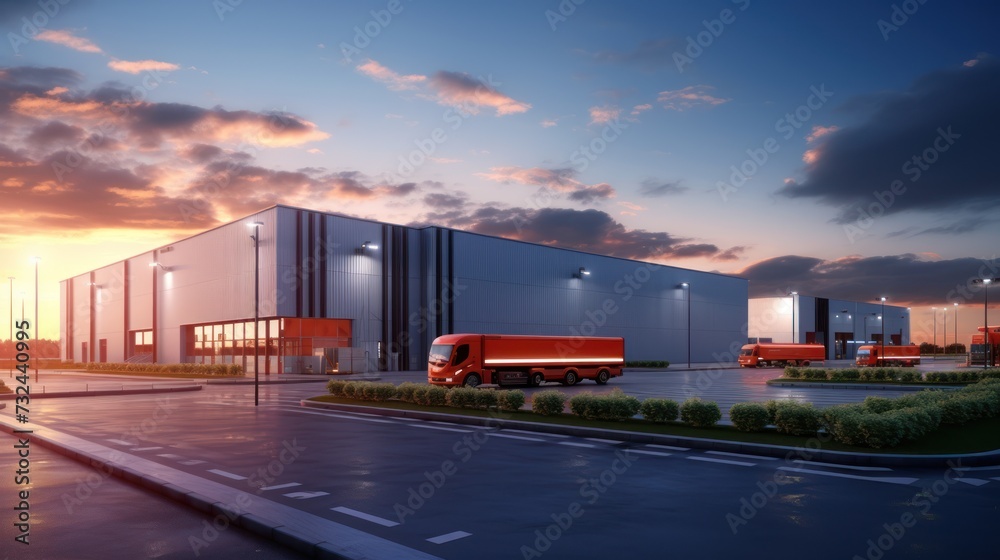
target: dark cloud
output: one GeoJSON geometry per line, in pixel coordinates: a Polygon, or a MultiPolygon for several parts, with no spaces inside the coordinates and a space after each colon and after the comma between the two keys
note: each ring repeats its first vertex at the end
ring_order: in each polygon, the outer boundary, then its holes
{"type": "Polygon", "coordinates": [[[572,192],[567,196],[570,200],[584,204],[590,204],[597,201],[613,197],[615,196],[616,189],[605,183],[595,185],[581,188],[572,192]]]}
{"type": "Polygon", "coordinates": [[[26,142],[36,147],[48,147],[53,144],[61,144],[74,143],[82,139],[86,133],[82,128],[76,126],[68,125],[58,121],[50,121],[39,127],[33,130],[25,139],[26,142]]]}
{"type": "Polygon", "coordinates": [[[883,295],[896,305],[934,305],[969,302],[982,299],[970,282],[974,278],[1000,276],[1000,259],[986,260],[971,258],[960,258],[945,260],[925,260],[913,253],[891,256],[867,257],[848,257],[832,260],[790,255],[765,260],[745,268],[736,274],[749,279],[750,297],[765,297],[793,290],[809,295],[858,301],[874,301],[883,295]]]}
{"type": "Polygon", "coordinates": [[[690,239],[675,237],[666,232],[654,232],[636,229],[629,229],[605,212],[593,209],[583,210],[556,208],[529,209],[525,208],[500,208],[489,204],[469,210],[452,209],[428,214],[419,224],[442,225],[489,235],[508,238],[613,256],[644,260],[661,260],[685,258],[714,257],[722,252],[713,244],[692,243],[690,239]]]}
{"type": "Polygon", "coordinates": [[[965,65],[935,72],[920,78],[905,91],[875,95],[853,100],[846,106],[864,119],[860,124],[843,127],[817,138],[815,147],[808,153],[804,180],[789,183],[778,191],[782,195],[795,198],[814,198],[841,210],[835,221],[847,224],[862,218],[861,209],[876,217],[910,210],[939,211],[943,209],[995,210],[1000,203],[996,193],[996,171],[993,159],[1000,149],[1000,104],[1000,61],[993,57],[981,57],[965,65]],[[890,193],[894,181],[898,192],[890,193]]]}
{"type": "Polygon", "coordinates": [[[217,146],[199,143],[195,143],[182,150],[182,156],[192,161],[199,163],[206,163],[223,155],[225,151],[217,146]]]}
{"type": "Polygon", "coordinates": [[[434,209],[435,212],[461,209],[468,206],[468,197],[465,193],[457,192],[455,193],[432,193],[426,194],[423,198],[424,204],[434,209]]]}
{"type": "Polygon", "coordinates": [[[685,193],[689,188],[681,186],[680,181],[669,182],[665,182],[654,179],[645,179],[641,184],[639,191],[640,195],[648,197],[659,197],[669,195],[685,193]]]}

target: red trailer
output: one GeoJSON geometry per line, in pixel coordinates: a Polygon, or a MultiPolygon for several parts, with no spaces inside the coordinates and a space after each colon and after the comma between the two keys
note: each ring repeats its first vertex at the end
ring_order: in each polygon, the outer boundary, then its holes
{"type": "Polygon", "coordinates": [[[807,366],[814,361],[825,361],[826,348],[819,344],[783,343],[759,343],[744,345],[737,360],[741,367],[761,367],[776,366],[780,367],[801,365],[807,366]]]}
{"type": "Polygon", "coordinates": [[[428,382],[435,385],[454,386],[476,386],[482,383],[502,385],[511,384],[524,384],[536,386],[546,381],[555,381],[571,386],[581,379],[591,379],[602,385],[611,378],[621,376],[624,363],[624,342],[623,338],[507,335],[453,334],[439,337],[433,341],[428,358],[428,382]]]}
{"type": "Polygon", "coordinates": [[[983,365],[996,366],[1000,365],[1000,327],[996,326],[989,326],[988,329],[984,327],[978,327],[979,334],[973,335],[970,346],[969,361],[969,365],[983,365]],[[984,338],[984,330],[988,331],[984,338]]]}

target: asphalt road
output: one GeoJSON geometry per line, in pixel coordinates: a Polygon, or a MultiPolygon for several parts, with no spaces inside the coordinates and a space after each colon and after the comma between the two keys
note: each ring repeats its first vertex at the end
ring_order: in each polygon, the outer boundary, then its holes
{"type": "MultiPolygon", "coordinates": [[[[39,400],[32,403],[32,420],[54,429],[276,502],[441,558],[713,558],[749,554],[771,558],[995,558],[1000,539],[992,529],[1000,520],[1000,467],[968,470],[877,469],[810,464],[803,455],[786,460],[647,446],[346,413],[300,409],[298,399],[322,391],[318,384],[264,386],[261,407],[252,407],[253,386],[210,386],[197,393],[39,400]]],[[[64,475],[61,482],[40,483],[32,509],[37,512],[33,535],[65,555],[25,556],[9,547],[14,535],[9,521],[3,520],[3,552],[17,558],[78,558],[111,541],[127,550],[120,558],[196,557],[188,541],[190,524],[135,530],[125,520],[141,523],[142,515],[173,522],[180,507],[159,496],[124,485],[103,483],[82,506],[107,499],[99,530],[80,527],[80,516],[68,514],[60,498],[69,482],[64,475]],[[141,496],[130,501],[120,498],[118,485],[141,496]]],[[[781,391],[732,374],[718,378],[706,391],[720,398],[771,398],[781,391]]],[[[651,388],[652,377],[645,373],[614,380],[612,386],[657,392],[682,389],[690,378],[674,377],[673,387],[651,388]]],[[[12,470],[15,440],[8,436],[0,454],[6,469],[12,470]]],[[[13,488],[5,481],[0,501],[13,502],[13,488]]],[[[238,546],[258,546],[227,530],[238,546]]],[[[845,390],[843,397],[860,401],[865,392],[845,390]]],[[[801,398],[828,394],[825,390],[807,389],[801,398]]],[[[41,474],[52,467],[44,461],[34,466],[41,474]]]]}

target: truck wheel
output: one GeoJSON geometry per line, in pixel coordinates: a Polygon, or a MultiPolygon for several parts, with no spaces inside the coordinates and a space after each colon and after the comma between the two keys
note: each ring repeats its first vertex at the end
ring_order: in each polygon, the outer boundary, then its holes
{"type": "Polygon", "coordinates": [[[481,383],[481,379],[478,374],[473,373],[467,375],[464,380],[463,385],[467,387],[478,387],[481,383]]]}
{"type": "Polygon", "coordinates": [[[802,364],[804,366],[808,366],[810,365],[810,361],[806,360],[807,361],[803,361],[802,364]]]}
{"type": "Polygon", "coordinates": [[[599,371],[595,380],[597,384],[603,385],[607,383],[610,377],[610,373],[605,368],[599,371]]]}
{"type": "Polygon", "coordinates": [[[565,374],[564,380],[565,386],[570,386],[574,385],[577,381],[577,375],[575,371],[570,371],[565,374]]]}
{"type": "Polygon", "coordinates": [[[540,386],[545,381],[544,376],[541,372],[536,372],[531,375],[529,382],[529,386],[540,386]]]}

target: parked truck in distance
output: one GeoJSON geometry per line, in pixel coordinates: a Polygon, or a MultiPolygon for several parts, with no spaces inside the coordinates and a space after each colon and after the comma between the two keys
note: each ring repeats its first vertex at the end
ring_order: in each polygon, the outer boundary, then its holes
{"type": "Polygon", "coordinates": [[[880,355],[883,349],[883,345],[863,345],[858,348],[856,356],[856,365],[861,366],[896,366],[911,367],[920,363],[920,351],[918,346],[913,344],[905,346],[884,346],[884,355],[880,355]]]}
{"type": "Polygon", "coordinates": [[[983,366],[985,364],[991,366],[995,366],[1000,365],[1000,327],[996,326],[991,326],[987,327],[978,327],[979,334],[973,335],[970,347],[969,359],[968,362],[970,366],[975,365],[983,366]]]}
{"type": "Polygon", "coordinates": [[[819,344],[789,343],[758,343],[744,345],[737,360],[741,367],[762,367],[775,366],[779,367],[803,365],[807,366],[814,361],[825,361],[826,348],[819,344]]]}
{"type": "Polygon", "coordinates": [[[477,386],[481,384],[511,385],[518,384],[537,386],[546,381],[560,382],[566,385],[573,385],[582,379],[591,379],[600,384],[606,384],[611,378],[621,376],[624,363],[624,340],[620,338],[592,337],[575,337],[480,334],[452,334],[439,337],[433,341],[428,358],[428,382],[433,385],[454,386],[477,386]]]}

